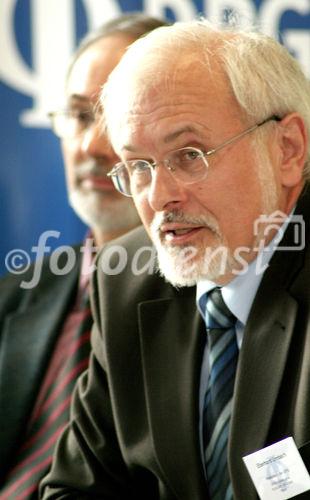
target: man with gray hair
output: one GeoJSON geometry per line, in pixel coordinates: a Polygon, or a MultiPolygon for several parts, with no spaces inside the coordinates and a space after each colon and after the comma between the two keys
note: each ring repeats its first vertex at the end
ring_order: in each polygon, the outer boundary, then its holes
{"type": "MultiPolygon", "coordinates": [[[[248,473],[243,458],[274,443],[286,451],[286,438],[292,437],[304,458],[309,454],[310,426],[310,293],[309,215],[310,211],[309,174],[310,87],[298,64],[277,41],[254,31],[214,25],[206,21],[196,21],[160,28],[133,44],[110,76],[101,96],[107,130],[114,148],[121,159],[109,173],[120,193],[133,198],[145,228],[115,242],[128,248],[128,265],[118,275],[106,276],[100,269],[106,249],[102,250],[93,282],[95,326],[93,332],[93,357],[88,373],[80,379],[72,406],[72,420],[60,440],[51,473],[43,480],[44,498],[92,498],[184,500],[256,500],[255,482],[260,498],[273,498],[263,493],[270,474],[262,467],[263,482],[248,473]],[[146,248],[152,240],[157,251],[159,274],[151,273],[146,248]],[[133,273],[132,261],[144,249],[143,273],[133,273]]],[[[282,458],[276,469],[286,468],[285,453],[262,451],[282,458]]],[[[298,486],[297,493],[309,491],[308,475],[298,486]]]]}

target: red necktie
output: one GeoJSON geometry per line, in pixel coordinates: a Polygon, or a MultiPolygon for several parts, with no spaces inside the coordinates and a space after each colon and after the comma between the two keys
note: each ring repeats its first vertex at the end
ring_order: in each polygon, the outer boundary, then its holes
{"type": "Polygon", "coordinates": [[[87,368],[90,350],[90,333],[92,322],[88,294],[85,294],[80,305],[71,312],[64,326],[62,333],[57,342],[37,399],[27,431],[26,437],[19,451],[14,467],[9,473],[5,482],[5,487],[0,490],[0,500],[19,500],[33,498],[37,498],[37,490],[39,482],[49,469],[52,460],[52,456],[56,441],[69,419],[69,409],[71,396],[77,377],[87,368]]]}

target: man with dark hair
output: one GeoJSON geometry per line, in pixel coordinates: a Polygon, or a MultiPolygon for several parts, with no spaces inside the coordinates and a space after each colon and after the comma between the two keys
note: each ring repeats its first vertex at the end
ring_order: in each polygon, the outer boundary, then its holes
{"type": "Polygon", "coordinates": [[[89,341],[92,319],[90,313],[88,283],[94,254],[97,248],[141,223],[132,201],[116,192],[111,181],[106,175],[118,158],[106,138],[99,129],[99,117],[95,109],[100,89],[129,44],[145,33],[163,24],[160,20],[141,14],[127,14],[105,24],[85,38],[74,56],[67,73],[66,86],[67,108],[50,113],[54,132],[61,138],[65,167],[69,200],[75,211],[90,228],[87,242],[74,249],[76,264],[69,273],[54,275],[49,258],[43,263],[38,284],[31,289],[23,289],[19,287],[23,280],[27,282],[35,270],[35,266],[23,275],[4,277],[0,283],[0,470],[0,498],[36,498],[39,480],[49,468],[55,443],[61,430],[68,421],[71,393],[76,378],[87,367],[90,348],[89,341]]]}

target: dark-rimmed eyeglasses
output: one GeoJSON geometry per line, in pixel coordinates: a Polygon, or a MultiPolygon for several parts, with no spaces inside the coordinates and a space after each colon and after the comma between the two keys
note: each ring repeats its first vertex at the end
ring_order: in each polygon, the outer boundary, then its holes
{"type": "Polygon", "coordinates": [[[115,187],[123,195],[131,197],[135,193],[139,193],[146,187],[151,184],[154,170],[161,163],[170,171],[172,176],[179,182],[185,184],[192,184],[201,181],[206,177],[209,167],[208,158],[223,148],[247,135],[268,122],[272,120],[280,121],[282,119],[275,115],[272,116],[234,136],[213,149],[207,151],[203,151],[195,147],[184,147],[170,152],[161,162],[152,162],[142,159],[136,159],[118,162],[107,175],[111,177],[115,187]]]}

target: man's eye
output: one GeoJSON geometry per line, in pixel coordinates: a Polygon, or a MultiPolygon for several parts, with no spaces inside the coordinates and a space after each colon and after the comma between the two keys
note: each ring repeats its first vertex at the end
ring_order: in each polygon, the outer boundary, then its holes
{"type": "Polygon", "coordinates": [[[141,174],[148,171],[149,169],[149,163],[143,160],[133,160],[135,161],[130,161],[128,165],[129,167],[129,172],[132,173],[137,174],[141,174]]]}
{"type": "Polygon", "coordinates": [[[79,111],[76,113],[76,117],[80,123],[89,123],[93,121],[93,115],[91,111],[79,111]]]}
{"type": "Polygon", "coordinates": [[[85,110],[71,109],[73,110],[69,110],[69,116],[70,116],[82,125],[91,123],[92,122],[94,118],[93,116],[93,112],[90,110],[85,110]]]}
{"type": "Polygon", "coordinates": [[[185,162],[190,162],[200,157],[200,153],[194,150],[187,150],[189,151],[185,151],[181,152],[180,157],[180,161],[185,162]]]}

